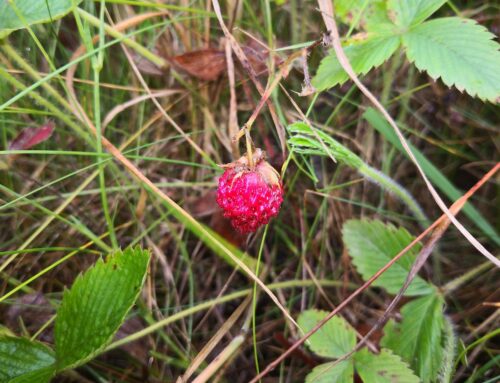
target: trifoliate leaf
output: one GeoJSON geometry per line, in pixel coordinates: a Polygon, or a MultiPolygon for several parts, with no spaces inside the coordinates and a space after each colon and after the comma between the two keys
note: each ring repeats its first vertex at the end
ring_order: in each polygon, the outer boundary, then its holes
{"type": "Polygon", "coordinates": [[[390,13],[391,17],[396,25],[406,27],[418,24],[424,21],[440,8],[447,0],[388,0],[387,3],[388,12],[390,13]]]}
{"type": "MultiPolygon", "coordinates": [[[[356,74],[366,74],[373,68],[381,65],[388,60],[400,45],[400,37],[395,35],[385,35],[379,36],[375,35],[364,40],[355,42],[343,48],[353,69],[356,74]]],[[[321,91],[343,83],[348,80],[348,76],[340,64],[336,56],[335,52],[332,52],[322,60],[316,74],[312,80],[312,84],[317,90],[321,91]]]]}
{"type": "Polygon", "coordinates": [[[399,356],[393,354],[390,350],[384,349],[383,348],[379,354],[374,354],[365,349],[364,349],[354,354],[354,362],[356,370],[364,383],[391,383],[395,382],[402,383],[419,383],[419,379],[409,367],[406,363],[401,360],[399,356]]]}
{"type": "Polygon", "coordinates": [[[53,351],[41,343],[24,338],[8,336],[0,336],[0,382],[29,382],[25,378],[32,377],[31,382],[46,382],[54,374],[55,368],[53,367],[55,360],[53,351]],[[41,375],[46,376],[45,380],[41,375]],[[35,376],[39,380],[34,380],[35,376]]]}
{"type": "Polygon", "coordinates": [[[338,363],[334,365],[333,362],[322,364],[316,367],[308,374],[306,378],[305,383],[353,383],[353,362],[350,360],[346,360],[338,363]]]}
{"type": "Polygon", "coordinates": [[[64,293],[63,300],[58,312],[55,327],[56,358],[58,370],[74,367],[82,364],[89,360],[107,345],[124,320],[125,316],[134,303],[141,289],[146,273],[149,260],[149,253],[139,248],[130,249],[119,251],[107,257],[105,261],[99,260],[96,265],[76,280],[70,290],[64,293]]]}
{"type": "MultiPolygon", "coordinates": [[[[343,318],[335,316],[331,319],[309,338],[309,348],[317,354],[324,357],[337,358],[342,356],[351,351],[354,347],[356,343],[356,334],[352,328],[343,318]]],[[[329,312],[317,310],[308,310],[300,314],[298,321],[300,327],[305,333],[314,328],[317,324],[328,315],[329,312]]]]}
{"type": "MultiPolygon", "coordinates": [[[[365,281],[372,276],[410,243],[414,238],[403,228],[397,228],[390,224],[386,225],[379,221],[373,220],[350,220],[343,225],[343,239],[356,268],[365,281]]],[[[374,282],[373,286],[384,287],[390,294],[397,294],[403,285],[410,269],[421,247],[418,243],[410,249],[406,254],[386,271],[374,282]]],[[[406,290],[405,295],[410,296],[429,294],[434,292],[434,287],[417,276],[406,290]]]]}
{"type": "Polygon", "coordinates": [[[435,381],[441,367],[443,355],[442,338],[444,324],[443,303],[443,298],[436,294],[431,294],[408,303],[401,308],[402,321],[399,325],[392,321],[387,324],[384,329],[384,334],[381,345],[390,349],[408,363],[419,376],[422,382],[426,383],[435,381]]]}
{"type": "Polygon", "coordinates": [[[414,63],[419,70],[425,71],[435,80],[439,78],[449,87],[454,86],[460,91],[464,91],[473,96],[493,102],[500,102],[500,45],[493,41],[494,37],[487,29],[472,20],[453,17],[432,20],[413,27],[403,35],[403,43],[409,60],[414,63]]]}

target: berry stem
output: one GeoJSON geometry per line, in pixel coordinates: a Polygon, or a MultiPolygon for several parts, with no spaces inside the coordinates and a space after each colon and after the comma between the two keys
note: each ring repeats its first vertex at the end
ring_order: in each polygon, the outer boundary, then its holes
{"type": "Polygon", "coordinates": [[[254,162],[253,158],[252,141],[250,135],[249,129],[245,126],[245,131],[246,145],[247,151],[248,165],[251,170],[253,170],[255,165],[254,162]]]}
{"type": "MultiPolygon", "coordinates": [[[[312,49],[321,44],[322,40],[321,39],[314,42],[309,46],[302,49],[292,54],[279,66],[279,70],[276,76],[263,92],[261,99],[252,113],[252,114],[244,126],[233,138],[234,141],[238,141],[243,135],[250,131],[254,123],[264,106],[268,101],[274,90],[278,86],[282,79],[287,77],[292,64],[296,59],[307,57],[308,54],[312,49]]],[[[306,83],[309,76],[306,73],[306,83]]]]}

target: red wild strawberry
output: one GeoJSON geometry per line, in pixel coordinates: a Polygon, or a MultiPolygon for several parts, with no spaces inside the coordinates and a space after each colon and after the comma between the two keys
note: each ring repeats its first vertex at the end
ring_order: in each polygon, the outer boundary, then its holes
{"type": "Polygon", "coordinates": [[[234,228],[242,233],[248,233],[255,232],[259,227],[268,223],[272,217],[277,216],[283,200],[283,187],[277,171],[267,162],[263,159],[264,153],[258,148],[254,154],[254,165],[252,169],[248,164],[248,158],[244,156],[234,163],[225,166],[226,170],[219,180],[217,195],[217,202],[224,212],[224,216],[230,220],[234,228]]]}

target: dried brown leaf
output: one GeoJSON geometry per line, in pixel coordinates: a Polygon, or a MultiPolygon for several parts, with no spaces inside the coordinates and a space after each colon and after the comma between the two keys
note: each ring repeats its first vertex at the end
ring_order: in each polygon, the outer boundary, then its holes
{"type": "MultiPolygon", "coordinates": [[[[195,50],[180,55],[167,58],[175,68],[183,71],[194,77],[207,81],[213,81],[220,77],[226,70],[227,66],[226,62],[225,51],[208,47],[207,49],[195,50]]],[[[256,44],[251,44],[241,47],[247,57],[250,64],[256,73],[260,74],[267,71],[267,66],[268,52],[263,49],[253,46],[256,44]]]]}
{"type": "Polygon", "coordinates": [[[169,58],[169,60],[173,65],[173,66],[186,72],[194,77],[207,81],[212,81],[217,79],[223,72],[226,68],[226,63],[224,51],[211,48],[188,52],[187,53],[169,58]]]}

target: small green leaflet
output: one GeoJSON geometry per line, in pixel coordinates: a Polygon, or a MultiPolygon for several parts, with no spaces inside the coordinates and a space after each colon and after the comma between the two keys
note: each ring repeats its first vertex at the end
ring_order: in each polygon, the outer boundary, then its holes
{"type": "Polygon", "coordinates": [[[393,321],[389,321],[383,330],[385,334],[381,342],[382,346],[387,347],[409,364],[416,372],[423,383],[434,382],[441,367],[443,355],[442,336],[444,327],[443,298],[437,294],[430,294],[412,301],[403,306],[401,310],[402,317],[402,321],[399,325],[393,321]]]}
{"type": "Polygon", "coordinates": [[[100,260],[89,270],[77,279],[69,291],[65,291],[62,303],[58,311],[55,329],[56,362],[58,371],[77,366],[83,364],[95,356],[109,343],[135,301],[142,287],[146,274],[150,256],[148,252],[138,248],[119,251],[107,257],[105,261],[100,260]]]}
{"type": "Polygon", "coordinates": [[[387,5],[388,11],[395,24],[399,26],[406,27],[412,25],[416,25],[424,21],[440,8],[447,0],[388,0],[387,5]]]}
{"type": "MultiPolygon", "coordinates": [[[[381,65],[388,60],[400,45],[401,41],[400,37],[396,35],[376,35],[359,42],[355,42],[345,47],[344,50],[356,74],[366,74],[373,68],[381,65]]],[[[337,59],[335,52],[332,51],[329,55],[322,60],[316,74],[312,80],[312,85],[319,91],[321,91],[346,82],[349,78],[337,59]]]]}
{"type": "MultiPolygon", "coordinates": [[[[365,281],[372,276],[410,243],[414,238],[403,228],[397,228],[391,225],[384,225],[381,221],[371,220],[348,220],[343,227],[343,239],[356,268],[365,281]]],[[[403,285],[410,269],[421,247],[418,243],[410,249],[407,253],[376,280],[372,285],[384,288],[391,294],[397,294],[403,285]]],[[[408,296],[431,294],[435,291],[433,286],[417,276],[412,282],[404,294],[408,296]]]]}
{"type": "MultiPolygon", "coordinates": [[[[327,322],[316,332],[309,339],[309,348],[315,353],[321,356],[329,358],[339,358],[352,350],[356,343],[356,335],[354,329],[341,317],[335,316],[327,322]]],[[[352,360],[347,360],[336,364],[330,363],[321,364],[312,370],[306,377],[306,383],[352,383],[353,379],[353,364],[352,360]]],[[[301,329],[305,332],[312,330],[318,323],[329,314],[325,311],[311,309],[301,313],[298,319],[298,323],[301,329]]]]}
{"type": "Polygon", "coordinates": [[[450,87],[454,86],[459,90],[492,102],[500,102],[500,45],[492,40],[496,37],[482,26],[472,20],[452,17],[432,20],[413,27],[403,35],[403,42],[408,58],[420,70],[425,71],[434,79],[441,78],[444,83],[450,87]]]}
{"type": "Polygon", "coordinates": [[[390,383],[394,382],[401,383],[419,383],[419,379],[408,366],[398,356],[393,354],[390,350],[384,349],[383,348],[379,354],[370,353],[367,349],[363,349],[355,354],[354,361],[357,373],[365,383],[390,383]]]}
{"type": "Polygon", "coordinates": [[[318,366],[313,369],[307,376],[304,383],[352,383],[354,376],[354,371],[352,359],[334,364],[334,362],[325,363],[318,366]]]}
{"type": "Polygon", "coordinates": [[[29,382],[26,377],[30,377],[31,382],[43,382],[48,381],[55,371],[54,364],[55,360],[53,351],[41,343],[24,338],[9,336],[0,336],[0,382],[29,382]]]}
{"type": "MultiPolygon", "coordinates": [[[[331,319],[309,338],[309,348],[315,353],[323,357],[338,358],[351,351],[354,347],[356,343],[356,334],[350,325],[349,325],[343,318],[335,316],[331,319]]],[[[300,328],[305,332],[312,330],[318,323],[328,315],[329,312],[317,310],[308,310],[300,314],[298,321],[300,328]]]]}
{"type": "Polygon", "coordinates": [[[3,0],[0,3],[0,38],[3,38],[15,30],[25,28],[27,23],[29,25],[48,22],[62,17],[74,9],[74,7],[82,0],[14,0],[15,8],[11,5],[11,1],[3,0]],[[22,18],[18,17],[22,14],[22,18]]]}

